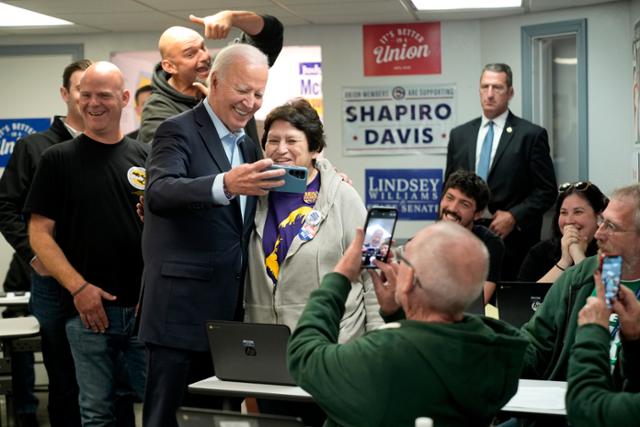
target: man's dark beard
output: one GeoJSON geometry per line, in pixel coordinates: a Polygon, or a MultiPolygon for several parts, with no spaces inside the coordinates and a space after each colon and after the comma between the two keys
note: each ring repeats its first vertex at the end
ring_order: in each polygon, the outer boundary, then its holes
{"type": "Polygon", "coordinates": [[[443,209],[440,216],[441,221],[446,215],[451,215],[456,218],[459,223],[460,221],[461,223],[462,219],[459,215],[454,212],[450,211],[445,208],[443,208],[443,209]]]}

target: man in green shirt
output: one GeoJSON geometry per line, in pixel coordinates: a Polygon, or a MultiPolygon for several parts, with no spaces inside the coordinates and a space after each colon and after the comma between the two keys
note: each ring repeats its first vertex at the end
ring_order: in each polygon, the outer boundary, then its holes
{"type": "Polygon", "coordinates": [[[289,344],[288,353],[289,368],[295,381],[310,394],[327,415],[328,426],[413,426],[416,418],[422,416],[432,417],[436,426],[489,426],[494,414],[516,393],[526,343],[515,329],[497,320],[464,314],[465,309],[481,294],[488,268],[488,254],[485,245],[467,229],[454,223],[441,221],[420,231],[406,246],[400,264],[376,263],[386,278],[384,282],[379,274],[372,274],[382,314],[390,321],[396,320],[347,344],[337,344],[340,323],[351,284],[360,273],[363,231],[359,229],[354,240],[334,269],[324,277],[321,287],[312,293],[289,344]]]}
{"type": "MultiPolygon", "coordinates": [[[[568,269],[556,281],[548,292],[543,303],[529,321],[520,329],[529,342],[524,361],[523,378],[563,381],[567,380],[569,358],[575,341],[578,324],[578,314],[585,305],[588,298],[595,295],[594,272],[599,269],[599,256],[592,256],[581,263],[568,269]]],[[[640,184],[633,184],[614,191],[600,221],[595,236],[598,244],[600,256],[611,256],[618,255],[622,257],[621,283],[635,292],[640,286],[640,184]]],[[[615,333],[615,324],[611,324],[614,346],[610,354],[613,371],[614,388],[620,389],[622,380],[619,365],[616,361],[618,354],[619,334],[615,333]]],[[[538,425],[550,426],[566,425],[565,420],[554,419],[538,419],[538,425]]]]}
{"type": "Polygon", "coordinates": [[[640,367],[638,363],[640,359],[640,305],[634,292],[626,286],[621,287],[618,298],[612,302],[612,310],[607,307],[604,296],[604,287],[598,272],[594,276],[597,292],[595,297],[589,297],[585,306],[579,313],[576,339],[572,348],[569,365],[569,381],[567,395],[567,403],[568,419],[572,425],[588,427],[604,427],[637,424],[640,417],[640,367]],[[623,354],[621,361],[623,375],[625,379],[623,391],[617,391],[612,380],[610,358],[612,348],[610,326],[611,313],[615,313],[616,321],[619,325],[623,354]]]}

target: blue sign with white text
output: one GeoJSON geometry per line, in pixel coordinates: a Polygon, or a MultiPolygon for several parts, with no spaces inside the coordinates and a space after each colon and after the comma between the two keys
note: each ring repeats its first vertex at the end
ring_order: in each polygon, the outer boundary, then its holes
{"type": "Polygon", "coordinates": [[[51,124],[51,118],[27,118],[25,119],[0,119],[0,167],[5,167],[7,164],[17,141],[31,134],[45,130],[49,128],[51,124]]]}
{"type": "Polygon", "coordinates": [[[365,187],[367,208],[378,206],[393,207],[397,209],[399,214],[398,218],[406,220],[436,220],[438,216],[438,208],[443,185],[443,169],[365,169],[365,187]]]}

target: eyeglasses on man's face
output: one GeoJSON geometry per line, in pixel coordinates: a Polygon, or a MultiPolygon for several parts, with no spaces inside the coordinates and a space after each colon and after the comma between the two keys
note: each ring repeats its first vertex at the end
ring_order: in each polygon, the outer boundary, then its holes
{"type": "Polygon", "coordinates": [[[600,230],[604,233],[608,235],[619,233],[635,232],[638,230],[632,229],[623,229],[619,226],[612,222],[599,216],[596,222],[600,230]]]}
{"type": "Polygon", "coordinates": [[[396,253],[395,256],[400,264],[400,262],[402,262],[406,264],[413,272],[414,280],[414,284],[415,286],[422,287],[417,277],[415,268],[413,266],[401,253],[396,253]]]}

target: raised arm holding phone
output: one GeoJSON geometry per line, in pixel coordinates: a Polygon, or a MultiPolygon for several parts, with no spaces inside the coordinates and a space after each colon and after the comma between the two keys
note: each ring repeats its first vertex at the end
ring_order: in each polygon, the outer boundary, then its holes
{"type": "Polygon", "coordinates": [[[588,298],[587,303],[579,313],[576,340],[572,348],[568,377],[567,405],[568,419],[572,424],[588,427],[604,427],[624,425],[640,418],[640,368],[637,367],[640,356],[640,305],[635,292],[625,285],[621,287],[609,306],[601,273],[597,271],[594,275],[596,286],[596,295],[588,298]],[[621,347],[622,372],[624,385],[621,391],[618,383],[611,373],[611,356],[617,354],[621,347]]]}

